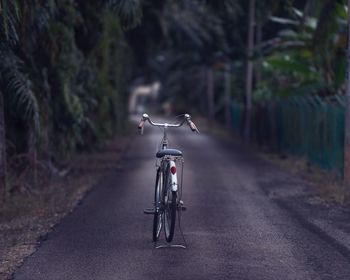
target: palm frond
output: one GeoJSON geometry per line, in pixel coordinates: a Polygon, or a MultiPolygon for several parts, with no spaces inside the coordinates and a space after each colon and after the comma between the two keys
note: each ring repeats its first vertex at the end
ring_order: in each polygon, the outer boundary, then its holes
{"type": "Polygon", "coordinates": [[[3,89],[5,93],[8,97],[18,115],[20,115],[24,121],[33,125],[38,133],[40,129],[39,112],[39,107],[38,102],[32,90],[32,85],[30,79],[21,71],[20,67],[22,63],[20,59],[7,48],[1,45],[0,50],[0,58],[2,59],[2,63],[0,67],[0,82],[3,89]]]}
{"type": "Polygon", "coordinates": [[[226,14],[233,18],[238,16],[241,12],[241,6],[238,1],[232,0],[219,1],[215,0],[207,0],[206,3],[206,5],[216,13],[226,14]]]}
{"type": "Polygon", "coordinates": [[[108,7],[112,8],[113,9],[117,12],[123,27],[128,29],[136,26],[140,23],[142,16],[142,10],[141,1],[139,0],[108,0],[107,3],[108,7]]]}
{"type": "Polygon", "coordinates": [[[20,14],[19,9],[19,5],[17,1],[5,0],[0,0],[0,39],[1,39],[10,43],[13,44],[17,43],[19,38],[17,30],[20,14]]]}
{"type": "Polygon", "coordinates": [[[225,37],[225,33],[222,20],[216,15],[206,10],[198,4],[196,9],[192,7],[194,5],[193,2],[191,8],[184,9],[177,3],[168,4],[164,12],[164,17],[161,23],[166,35],[173,39],[174,43],[180,47],[186,46],[191,48],[204,49],[212,47],[214,45],[221,50],[225,48],[225,42],[221,39],[225,37]]]}
{"type": "Polygon", "coordinates": [[[46,1],[42,2],[38,2],[34,0],[29,0],[24,2],[23,0],[21,8],[26,13],[26,17],[21,17],[21,35],[24,39],[31,48],[33,48],[39,43],[38,40],[44,32],[49,30],[50,26],[50,22],[54,17],[59,8],[57,5],[55,0],[46,1]]]}

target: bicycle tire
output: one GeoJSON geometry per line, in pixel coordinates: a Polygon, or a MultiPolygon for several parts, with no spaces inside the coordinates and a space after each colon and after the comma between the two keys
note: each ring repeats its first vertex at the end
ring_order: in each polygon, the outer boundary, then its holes
{"type": "Polygon", "coordinates": [[[163,221],[162,214],[162,203],[163,181],[163,173],[162,173],[159,168],[157,171],[155,187],[154,205],[155,213],[154,211],[153,224],[153,242],[156,242],[159,238],[160,233],[162,228],[162,219],[163,221]]]}
{"type": "Polygon", "coordinates": [[[168,166],[166,176],[166,185],[164,190],[166,193],[166,198],[164,204],[164,225],[165,237],[167,242],[171,242],[173,240],[175,227],[176,218],[177,206],[177,193],[176,191],[172,191],[171,177],[170,173],[170,169],[168,166]]]}

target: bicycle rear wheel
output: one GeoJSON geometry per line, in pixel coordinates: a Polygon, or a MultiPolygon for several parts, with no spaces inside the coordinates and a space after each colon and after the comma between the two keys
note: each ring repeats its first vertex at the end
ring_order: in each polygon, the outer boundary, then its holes
{"type": "Polygon", "coordinates": [[[176,218],[177,204],[177,193],[176,191],[172,191],[172,183],[170,171],[170,170],[169,166],[167,169],[165,182],[166,182],[165,186],[164,213],[164,221],[165,237],[167,242],[171,242],[173,240],[175,227],[176,218]]]}
{"type": "Polygon", "coordinates": [[[163,173],[159,168],[157,171],[155,189],[154,208],[155,210],[153,220],[153,241],[156,242],[159,238],[160,233],[162,228],[163,218],[162,219],[163,213],[162,198],[164,181],[163,178],[163,173]]]}

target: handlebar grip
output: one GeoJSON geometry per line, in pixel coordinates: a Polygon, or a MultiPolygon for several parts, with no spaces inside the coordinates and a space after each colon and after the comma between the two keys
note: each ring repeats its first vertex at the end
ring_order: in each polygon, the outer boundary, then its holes
{"type": "Polygon", "coordinates": [[[190,129],[194,132],[198,132],[199,134],[199,132],[195,124],[191,121],[188,122],[188,123],[190,127],[190,129]]]}
{"type": "Polygon", "coordinates": [[[141,134],[143,134],[144,124],[145,124],[145,120],[141,120],[138,126],[138,130],[139,128],[141,130],[141,134]]]}
{"type": "Polygon", "coordinates": [[[138,126],[139,129],[142,129],[144,126],[145,121],[143,120],[141,120],[138,126]]]}

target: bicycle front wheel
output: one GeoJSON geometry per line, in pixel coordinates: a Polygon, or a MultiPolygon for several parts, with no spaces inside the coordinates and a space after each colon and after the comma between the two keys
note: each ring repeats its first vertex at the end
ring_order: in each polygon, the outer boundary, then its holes
{"type": "Polygon", "coordinates": [[[155,190],[154,207],[155,210],[154,214],[153,223],[153,241],[156,242],[159,238],[160,233],[162,228],[162,222],[163,218],[162,217],[163,215],[162,198],[164,181],[163,183],[163,172],[161,172],[159,168],[157,171],[156,180],[155,190]]]}
{"type": "Polygon", "coordinates": [[[164,213],[164,221],[165,237],[167,242],[171,242],[173,240],[175,227],[176,218],[177,204],[177,193],[176,191],[172,191],[172,184],[170,172],[170,168],[167,168],[167,170],[165,190],[164,213]]]}

